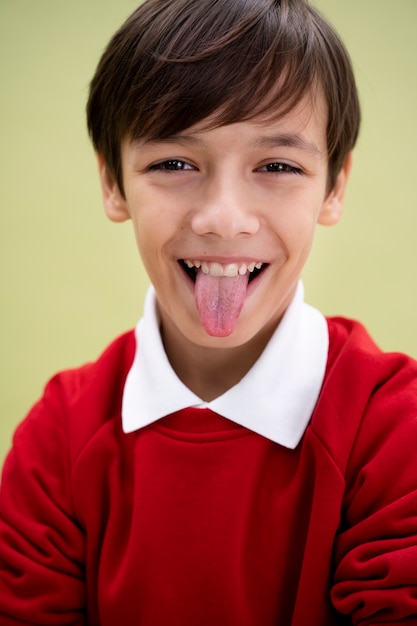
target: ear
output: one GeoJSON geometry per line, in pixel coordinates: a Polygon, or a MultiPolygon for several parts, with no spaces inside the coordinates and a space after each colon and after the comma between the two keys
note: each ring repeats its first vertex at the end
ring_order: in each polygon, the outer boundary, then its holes
{"type": "Polygon", "coordinates": [[[114,177],[110,172],[102,155],[103,154],[97,153],[100,180],[102,189],[104,207],[107,215],[110,220],[116,222],[122,222],[130,219],[130,216],[125,198],[124,198],[114,177]]]}
{"type": "Polygon", "coordinates": [[[344,198],[348,179],[352,164],[352,152],[349,152],[336,179],[335,185],[326,198],[321,209],[318,219],[318,223],[322,225],[328,226],[337,224],[341,218],[343,211],[344,198]]]}

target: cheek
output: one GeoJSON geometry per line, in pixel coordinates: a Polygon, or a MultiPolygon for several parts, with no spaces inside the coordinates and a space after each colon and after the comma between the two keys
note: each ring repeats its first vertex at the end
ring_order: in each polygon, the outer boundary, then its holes
{"type": "Polygon", "coordinates": [[[304,203],[302,200],[297,203],[293,203],[276,209],[269,219],[269,226],[283,238],[289,242],[297,242],[310,235],[314,230],[317,222],[318,212],[310,203],[304,203]]]}
{"type": "Polygon", "coordinates": [[[147,272],[153,282],[155,281],[158,274],[164,274],[167,261],[173,257],[173,246],[172,242],[176,240],[176,230],[172,219],[170,219],[165,215],[161,218],[161,212],[152,208],[145,208],[132,217],[138,251],[147,272]]]}
{"type": "Polygon", "coordinates": [[[274,223],[273,229],[286,249],[288,256],[299,255],[305,256],[309,251],[312,245],[317,224],[317,221],[321,206],[318,201],[312,203],[311,196],[307,198],[300,198],[297,203],[294,203],[282,210],[278,210],[272,222],[274,223]]]}
{"type": "Polygon", "coordinates": [[[159,237],[161,237],[161,228],[158,229],[158,222],[152,218],[152,213],[145,210],[136,210],[132,215],[131,219],[133,227],[138,251],[145,267],[148,272],[156,256],[156,252],[159,246],[159,237]]]}

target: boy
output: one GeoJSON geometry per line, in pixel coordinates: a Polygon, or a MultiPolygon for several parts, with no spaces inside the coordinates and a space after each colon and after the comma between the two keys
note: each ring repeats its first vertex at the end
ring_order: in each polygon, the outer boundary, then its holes
{"type": "Polygon", "coordinates": [[[88,126],[97,155],[106,213],[113,221],[132,220],[140,252],[152,284],[138,329],[116,340],[94,364],[57,375],[19,429],[4,469],[0,506],[0,624],[170,625],[317,626],[340,624],[417,624],[417,366],[404,355],[383,355],[358,323],[344,319],[328,319],[304,303],[299,277],[308,256],[317,223],[331,225],[339,220],[359,124],[359,104],[348,56],[333,29],[303,0],[147,0],[116,33],[104,54],[92,82],[88,106],[88,126]]]}

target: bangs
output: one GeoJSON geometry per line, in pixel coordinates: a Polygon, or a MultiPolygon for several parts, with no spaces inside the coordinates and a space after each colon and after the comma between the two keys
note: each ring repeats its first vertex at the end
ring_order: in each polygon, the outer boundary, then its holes
{"type": "Polygon", "coordinates": [[[143,80],[138,80],[125,104],[127,108],[136,107],[127,135],[133,140],[145,138],[155,140],[171,136],[207,119],[207,128],[262,117],[278,117],[290,111],[317,84],[317,69],[314,62],[315,57],[309,53],[311,33],[309,14],[303,2],[298,13],[286,10],[286,3],[234,1],[228,1],[228,20],[224,21],[224,10],[217,13],[212,9],[225,2],[213,2],[211,9],[211,23],[207,24],[206,14],[204,31],[195,26],[199,24],[195,2],[183,2],[190,10],[184,15],[181,27],[173,40],[161,41],[152,56],[153,71],[143,80]]]}

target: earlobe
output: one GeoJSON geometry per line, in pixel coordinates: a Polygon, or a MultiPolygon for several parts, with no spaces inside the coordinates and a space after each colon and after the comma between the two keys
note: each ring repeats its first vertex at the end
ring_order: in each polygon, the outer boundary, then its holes
{"type": "Polygon", "coordinates": [[[116,222],[122,222],[128,220],[130,217],[126,201],[122,194],[114,177],[109,171],[109,170],[101,153],[97,154],[99,173],[102,190],[104,207],[107,215],[110,220],[116,222]]]}
{"type": "Polygon", "coordinates": [[[350,171],[352,164],[352,151],[347,156],[338,175],[334,186],[326,198],[321,209],[318,220],[318,223],[322,225],[329,226],[337,224],[342,218],[345,193],[350,171]]]}

